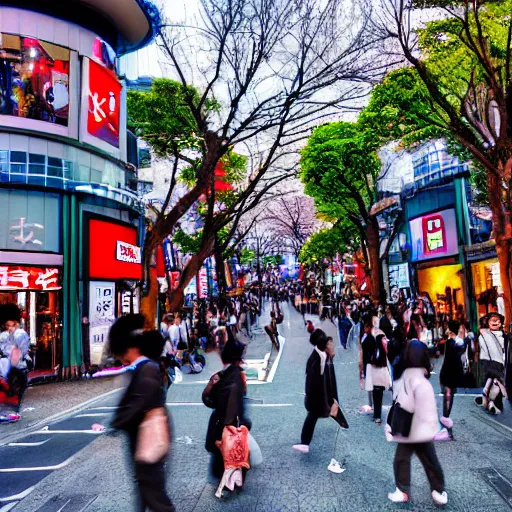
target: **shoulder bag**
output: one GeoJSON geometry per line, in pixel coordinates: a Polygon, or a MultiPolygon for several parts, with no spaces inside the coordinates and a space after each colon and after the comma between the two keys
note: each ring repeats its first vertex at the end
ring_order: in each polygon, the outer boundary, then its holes
{"type": "MultiPolygon", "coordinates": [[[[412,423],[413,413],[409,412],[402,408],[398,399],[398,394],[397,397],[393,402],[387,417],[387,424],[390,426],[392,435],[400,435],[404,437],[408,437],[410,433],[412,423]]],[[[406,389],[405,382],[403,384],[405,393],[408,394],[406,389]]]]}
{"type": "Polygon", "coordinates": [[[159,462],[164,459],[168,452],[170,447],[170,440],[169,423],[164,407],[159,407],[146,412],[143,420],[138,427],[135,455],[134,457],[136,462],[146,464],[154,464],[159,462]]]}

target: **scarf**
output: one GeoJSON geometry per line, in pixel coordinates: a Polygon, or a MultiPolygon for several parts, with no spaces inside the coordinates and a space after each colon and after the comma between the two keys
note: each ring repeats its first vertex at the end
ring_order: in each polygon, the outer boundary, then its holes
{"type": "Polygon", "coordinates": [[[321,351],[315,346],[314,350],[315,350],[320,357],[320,365],[321,375],[323,375],[324,374],[325,366],[327,358],[327,354],[325,352],[321,351]]]}

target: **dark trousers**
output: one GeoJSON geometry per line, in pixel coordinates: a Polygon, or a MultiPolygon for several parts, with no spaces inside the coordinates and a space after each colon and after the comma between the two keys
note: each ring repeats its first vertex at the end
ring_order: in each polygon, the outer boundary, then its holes
{"type": "Polygon", "coordinates": [[[166,493],[165,484],[165,477],[164,462],[154,464],[147,464],[135,463],[135,479],[137,483],[140,497],[138,510],[141,512],[148,510],[155,512],[175,512],[175,508],[166,493]]]}
{"type": "Polygon", "coordinates": [[[416,453],[425,470],[432,491],[436,491],[440,493],[444,492],[444,475],[435,451],[434,443],[432,441],[425,443],[398,443],[394,461],[394,470],[396,485],[398,489],[407,494],[410,494],[411,470],[411,460],[413,453],[416,453]]]}
{"type": "Polygon", "coordinates": [[[442,387],[443,395],[443,417],[449,418],[453,406],[454,396],[457,389],[444,386],[442,387]]]}
{"type": "Polygon", "coordinates": [[[304,423],[301,435],[301,443],[306,445],[310,444],[313,437],[315,427],[318,420],[319,416],[313,413],[309,412],[304,422],[304,423]]]}
{"type": "Polygon", "coordinates": [[[382,410],[383,396],[385,389],[383,386],[374,386],[372,391],[374,408],[374,419],[381,419],[382,410]]]}

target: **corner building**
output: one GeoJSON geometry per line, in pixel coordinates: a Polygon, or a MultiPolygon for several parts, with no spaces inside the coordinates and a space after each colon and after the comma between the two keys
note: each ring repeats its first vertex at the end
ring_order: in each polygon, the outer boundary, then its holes
{"type": "Polygon", "coordinates": [[[1,1],[0,10],[0,303],[15,302],[22,308],[23,326],[29,334],[34,367],[29,376],[29,380],[77,376],[86,368],[100,363],[109,327],[116,317],[131,311],[137,311],[141,276],[141,245],[143,237],[143,214],[137,195],[137,139],[126,130],[126,88],[116,72],[116,57],[141,48],[152,40],[159,20],[156,8],[144,0],[76,0],[72,2],[53,0],[1,1]]]}

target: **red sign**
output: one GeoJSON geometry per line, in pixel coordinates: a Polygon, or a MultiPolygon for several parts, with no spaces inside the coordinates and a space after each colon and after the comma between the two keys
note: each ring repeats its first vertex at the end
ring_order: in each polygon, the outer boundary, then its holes
{"type": "Polygon", "coordinates": [[[89,277],[95,279],[103,279],[107,281],[113,281],[121,279],[125,279],[138,280],[142,279],[142,266],[140,262],[122,260],[118,259],[118,251],[119,243],[126,248],[140,249],[137,245],[137,232],[136,228],[102,220],[92,219],[89,222],[89,277]]]}
{"type": "Polygon", "coordinates": [[[89,104],[88,111],[87,129],[90,134],[116,147],[119,147],[119,134],[121,95],[122,86],[118,81],[114,72],[91,60],[89,62],[89,85],[88,100],[89,104]]]}
{"type": "Polygon", "coordinates": [[[45,291],[60,290],[59,279],[59,269],[55,268],[42,268],[32,267],[10,266],[0,266],[0,290],[32,290],[45,291]]]}
{"type": "Polygon", "coordinates": [[[439,214],[435,214],[433,215],[422,217],[422,222],[424,241],[424,252],[426,255],[446,252],[446,234],[443,216],[439,214]]]}

